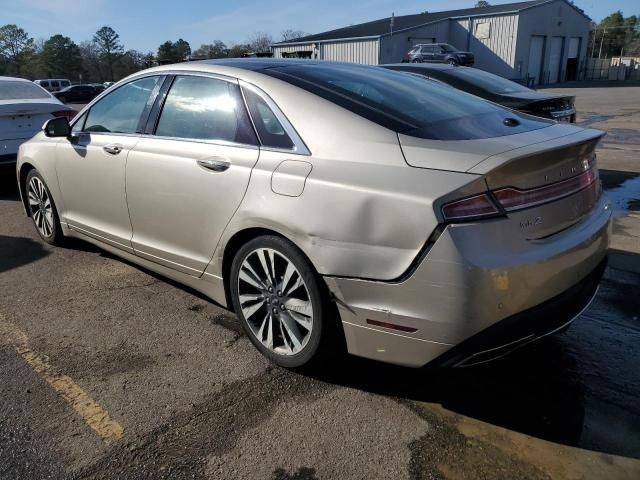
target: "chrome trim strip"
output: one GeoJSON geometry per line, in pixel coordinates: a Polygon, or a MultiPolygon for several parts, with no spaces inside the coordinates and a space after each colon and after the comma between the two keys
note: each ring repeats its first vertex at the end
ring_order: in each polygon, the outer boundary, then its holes
{"type": "Polygon", "coordinates": [[[429,343],[447,346],[451,346],[452,347],[456,345],[452,344],[425,339],[403,335],[393,332],[382,330],[361,325],[346,321],[343,320],[342,323],[352,326],[385,334],[397,336],[411,340],[419,341],[429,343]]]}
{"type": "Polygon", "coordinates": [[[564,110],[550,111],[549,113],[554,119],[568,116],[572,115],[576,113],[576,109],[574,108],[570,108],[564,110]]]}

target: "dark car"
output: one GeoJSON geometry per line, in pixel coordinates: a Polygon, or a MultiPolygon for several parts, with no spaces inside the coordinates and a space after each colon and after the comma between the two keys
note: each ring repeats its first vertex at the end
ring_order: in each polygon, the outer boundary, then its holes
{"type": "Polygon", "coordinates": [[[73,102],[88,102],[97,96],[100,92],[92,86],[88,85],[72,85],[52,94],[64,103],[73,102]]]}
{"type": "Polygon", "coordinates": [[[436,43],[432,44],[417,44],[407,54],[404,60],[413,63],[444,63],[452,65],[461,65],[470,66],[474,64],[474,57],[473,53],[466,51],[461,51],[449,44],[443,43],[436,43]]]}
{"type": "Polygon", "coordinates": [[[574,105],[575,97],[536,91],[528,88],[520,84],[491,73],[475,68],[437,64],[428,64],[413,65],[402,63],[400,64],[381,65],[385,68],[405,71],[440,81],[458,89],[518,111],[546,118],[574,123],[576,119],[576,111],[574,105]]]}

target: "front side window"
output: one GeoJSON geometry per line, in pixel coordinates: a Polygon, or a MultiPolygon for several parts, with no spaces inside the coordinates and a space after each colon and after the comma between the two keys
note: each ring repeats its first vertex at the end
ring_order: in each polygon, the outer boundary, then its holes
{"type": "Polygon", "coordinates": [[[116,89],[92,106],[86,119],[84,131],[91,132],[130,133],[137,133],[141,116],[150,100],[152,92],[162,77],[154,76],[135,80],[116,89]]]}
{"type": "Polygon", "coordinates": [[[155,134],[161,136],[179,138],[207,140],[217,140],[236,143],[256,145],[257,141],[245,108],[241,99],[238,86],[229,82],[213,78],[196,76],[177,76],[174,81],[168,94],[157,125],[155,134]]]}
{"type": "Polygon", "coordinates": [[[249,110],[262,145],[266,147],[286,149],[292,149],[294,144],[275,114],[263,99],[257,94],[249,89],[243,89],[249,110]]]}
{"type": "Polygon", "coordinates": [[[51,83],[51,87],[56,88],[60,87],[59,86],[59,82],[55,81],[52,81],[51,83]]]}
{"type": "Polygon", "coordinates": [[[66,81],[61,81],[63,82],[60,82],[62,87],[66,87],[70,86],[70,82],[66,81]]]}

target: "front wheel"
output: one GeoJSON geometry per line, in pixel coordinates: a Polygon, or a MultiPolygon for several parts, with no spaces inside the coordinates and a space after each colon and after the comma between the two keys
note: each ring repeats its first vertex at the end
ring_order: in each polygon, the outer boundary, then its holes
{"type": "Polygon", "coordinates": [[[26,190],[29,212],[38,233],[42,240],[49,244],[58,245],[62,243],[63,237],[55,204],[48,188],[42,176],[34,169],[28,173],[25,186],[26,190]]]}
{"type": "Polygon", "coordinates": [[[458,64],[458,62],[454,59],[448,59],[446,63],[453,66],[457,66],[458,64]]]}
{"type": "Polygon", "coordinates": [[[314,269],[301,251],[290,242],[277,236],[261,236],[250,241],[239,250],[234,259],[231,270],[230,285],[233,305],[245,331],[254,345],[268,358],[278,365],[289,368],[303,367],[319,357],[327,342],[330,320],[327,296],[314,269]]]}

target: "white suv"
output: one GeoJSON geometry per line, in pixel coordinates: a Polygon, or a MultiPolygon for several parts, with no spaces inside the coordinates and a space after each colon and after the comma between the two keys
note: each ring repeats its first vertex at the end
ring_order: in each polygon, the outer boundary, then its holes
{"type": "Polygon", "coordinates": [[[44,88],[50,92],[55,92],[67,87],[71,86],[71,81],[67,79],[40,79],[33,82],[44,88]]]}

